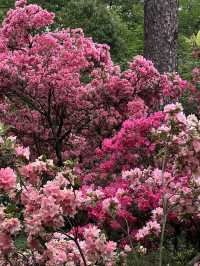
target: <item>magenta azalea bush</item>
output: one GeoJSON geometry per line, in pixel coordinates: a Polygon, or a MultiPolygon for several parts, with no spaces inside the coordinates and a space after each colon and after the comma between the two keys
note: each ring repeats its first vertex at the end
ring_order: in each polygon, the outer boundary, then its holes
{"type": "MultiPolygon", "coordinates": [[[[160,74],[154,67],[152,63],[141,56],[134,57],[126,71],[121,71],[119,66],[113,65],[108,46],[94,43],[92,39],[85,37],[81,29],[59,29],[51,31],[54,15],[36,5],[28,5],[25,0],[18,0],[14,9],[9,11],[0,28],[0,117],[1,121],[0,132],[0,265],[61,266],[97,265],[102,266],[126,265],[126,258],[129,253],[159,250],[162,260],[162,250],[165,245],[165,239],[177,239],[182,231],[185,238],[195,246],[199,246],[200,214],[199,210],[200,202],[200,122],[197,115],[185,115],[179,100],[183,94],[196,91],[199,81],[199,69],[193,71],[194,79],[192,84],[181,79],[178,74],[160,74]]],[[[196,102],[193,98],[190,93],[189,100],[196,102]]]]}
{"type": "Polygon", "coordinates": [[[25,1],[17,1],[16,8],[8,12],[0,30],[0,93],[3,97],[1,108],[1,117],[2,121],[12,126],[14,132],[22,142],[29,146],[32,152],[32,157],[36,158],[42,154],[57,160],[57,164],[61,166],[66,159],[75,159],[86,167],[91,167],[92,159],[95,149],[100,146],[103,139],[112,136],[116,133],[126,119],[143,117],[150,113],[160,109],[161,105],[181,95],[186,83],[177,75],[170,76],[166,75],[160,75],[151,62],[139,57],[130,62],[128,71],[122,72],[118,66],[114,66],[111,60],[108,46],[94,43],[91,38],[86,38],[81,29],[62,29],[51,32],[50,27],[53,22],[54,15],[36,5],[26,5],[25,1]]]}

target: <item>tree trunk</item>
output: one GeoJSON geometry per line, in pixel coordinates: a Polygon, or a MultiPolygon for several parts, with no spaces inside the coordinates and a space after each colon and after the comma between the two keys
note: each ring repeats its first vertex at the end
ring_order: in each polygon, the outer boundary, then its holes
{"type": "Polygon", "coordinates": [[[144,56],[152,61],[161,73],[166,72],[171,72],[176,71],[177,67],[177,53],[178,31],[178,0],[145,0],[144,3],[144,56]]]}

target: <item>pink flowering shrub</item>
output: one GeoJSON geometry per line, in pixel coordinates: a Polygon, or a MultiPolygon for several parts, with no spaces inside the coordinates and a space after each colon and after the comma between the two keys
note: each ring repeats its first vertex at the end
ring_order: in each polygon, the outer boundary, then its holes
{"type": "Polygon", "coordinates": [[[159,110],[161,105],[181,96],[187,84],[177,75],[161,75],[154,67],[152,63],[141,56],[136,57],[129,65],[129,69],[122,72],[119,66],[114,66],[110,58],[109,47],[94,43],[91,38],[86,38],[81,29],[74,29],[58,30],[54,32],[50,31],[50,26],[53,22],[54,15],[36,5],[29,5],[24,1],[16,1],[16,8],[9,11],[0,29],[0,71],[1,121],[12,126],[11,130],[23,142],[24,146],[30,146],[32,157],[36,158],[42,154],[57,160],[58,165],[62,165],[65,159],[73,158],[90,168],[92,163],[95,149],[100,146],[103,139],[112,136],[120,127],[125,120],[132,117],[143,118],[153,111],[159,110]]]}
{"type": "MultiPolygon", "coordinates": [[[[127,244],[133,247],[140,243],[146,248],[158,248],[160,237],[163,224],[164,204],[166,209],[167,217],[166,236],[177,237],[176,233],[177,227],[182,228],[186,234],[192,234],[195,240],[199,225],[199,210],[198,206],[200,197],[199,182],[200,138],[199,121],[195,115],[186,116],[180,103],[165,105],[163,112],[157,113],[144,119],[133,118],[125,121],[121,129],[114,137],[104,140],[101,150],[97,151],[99,162],[91,174],[94,177],[92,187],[86,187],[87,192],[93,200],[95,204],[91,207],[89,214],[96,222],[102,224],[110,232],[112,228],[116,234],[120,235],[122,247],[127,244]],[[100,190],[99,185],[103,183],[104,187],[100,190]]],[[[111,233],[109,237],[114,237],[111,233]]]]}
{"type": "Polygon", "coordinates": [[[72,169],[66,166],[59,170],[54,164],[52,160],[44,160],[40,158],[33,162],[28,162],[27,153],[28,149],[23,147],[16,143],[16,138],[4,136],[2,127],[1,134],[1,142],[0,149],[2,158],[8,152],[13,155],[12,159],[12,168],[9,160],[6,168],[0,168],[0,261],[1,265],[62,265],[66,264],[73,265],[103,265],[112,266],[116,265],[117,260],[121,260],[123,266],[124,254],[118,250],[117,243],[106,239],[106,235],[101,231],[95,223],[91,224],[88,219],[87,213],[88,205],[92,202],[81,187],[75,188],[76,184],[75,176],[72,169]],[[17,244],[22,237],[25,243],[22,249],[17,244]],[[81,211],[83,217],[81,220],[81,211]]]}

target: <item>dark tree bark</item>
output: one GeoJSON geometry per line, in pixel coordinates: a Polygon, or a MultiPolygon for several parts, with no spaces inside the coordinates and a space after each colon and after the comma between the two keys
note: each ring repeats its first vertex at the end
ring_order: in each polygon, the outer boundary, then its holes
{"type": "Polygon", "coordinates": [[[152,60],[157,68],[161,73],[166,72],[171,72],[177,70],[177,52],[178,30],[178,0],[144,0],[144,56],[148,59],[152,60]]]}

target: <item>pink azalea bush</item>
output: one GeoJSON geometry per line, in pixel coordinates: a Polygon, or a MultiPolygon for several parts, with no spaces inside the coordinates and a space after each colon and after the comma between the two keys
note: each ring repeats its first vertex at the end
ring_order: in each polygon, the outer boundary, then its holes
{"type": "Polygon", "coordinates": [[[159,110],[161,105],[173,99],[177,99],[184,91],[186,84],[177,74],[169,75],[160,75],[151,62],[139,56],[129,63],[129,69],[122,72],[119,66],[113,65],[110,55],[108,46],[94,43],[92,39],[85,37],[81,29],[66,29],[50,31],[51,24],[53,23],[54,15],[36,5],[28,4],[24,1],[16,1],[16,8],[9,11],[0,28],[0,71],[1,121],[12,126],[12,131],[23,142],[24,146],[30,146],[32,158],[36,158],[42,154],[57,160],[58,165],[62,165],[65,159],[73,158],[90,168],[95,149],[101,144],[103,139],[112,136],[121,126],[126,119],[134,117],[141,118],[156,110],[159,110]]]}
{"type": "Polygon", "coordinates": [[[96,174],[101,178],[95,181],[97,187],[100,182],[104,182],[103,195],[98,192],[100,200],[91,211],[92,216],[96,221],[112,228],[123,236],[122,243],[127,243],[132,246],[138,242],[144,245],[144,247],[158,246],[163,221],[164,205],[166,209],[168,223],[167,228],[167,233],[172,236],[175,232],[177,224],[184,228],[185,232],[195,234],[198,227],[199,215],[198,205],[199,203],[199,179],[200,141],[199,120],[193,115],[185,116],[180,103],[165,105],[163,112],[155,115],[152,121],[152,116],[145,119],[132,119],[129,127],[123,125],[120,131],[113,138],[104,140],[102,150],[97,152],[100,155],[98,167],[95,168],[96,174]],[[194,227],[193,223],[197,224],[197,228],[194,227]]]}
{"type": "Polygon", "coordinates": [[[0,265],[63,265],[67,263],[69,265],[116,265],[117,260],[121,260],[122,265],[126,254],[118,250],[117,243],[107,239],[105,234],[99,229],[96,223],[91,224],[86,215],[80,222],[81,213],[87,212],[88,207],[92,201],[82,189],[74,189],[75,184],[72,175],[72,169],[66,166],[60,172],[51,160],[43,160],[40,158],[33,162],[28,162],[27,155],[27,149],[16,143],[16,138],[8,137],[1,133],[1,144],[0,149],[2,158],[8,152],[13,155],[12,162],[7,161],[7,168],[0,168],[0,189],[1,193],[0,216],[0,265]],[[18,247],[17,242],[22,236],[25,243],[22,250],[18,247]],[[25,151],[22,158],[21,151],[25,151]]]}

